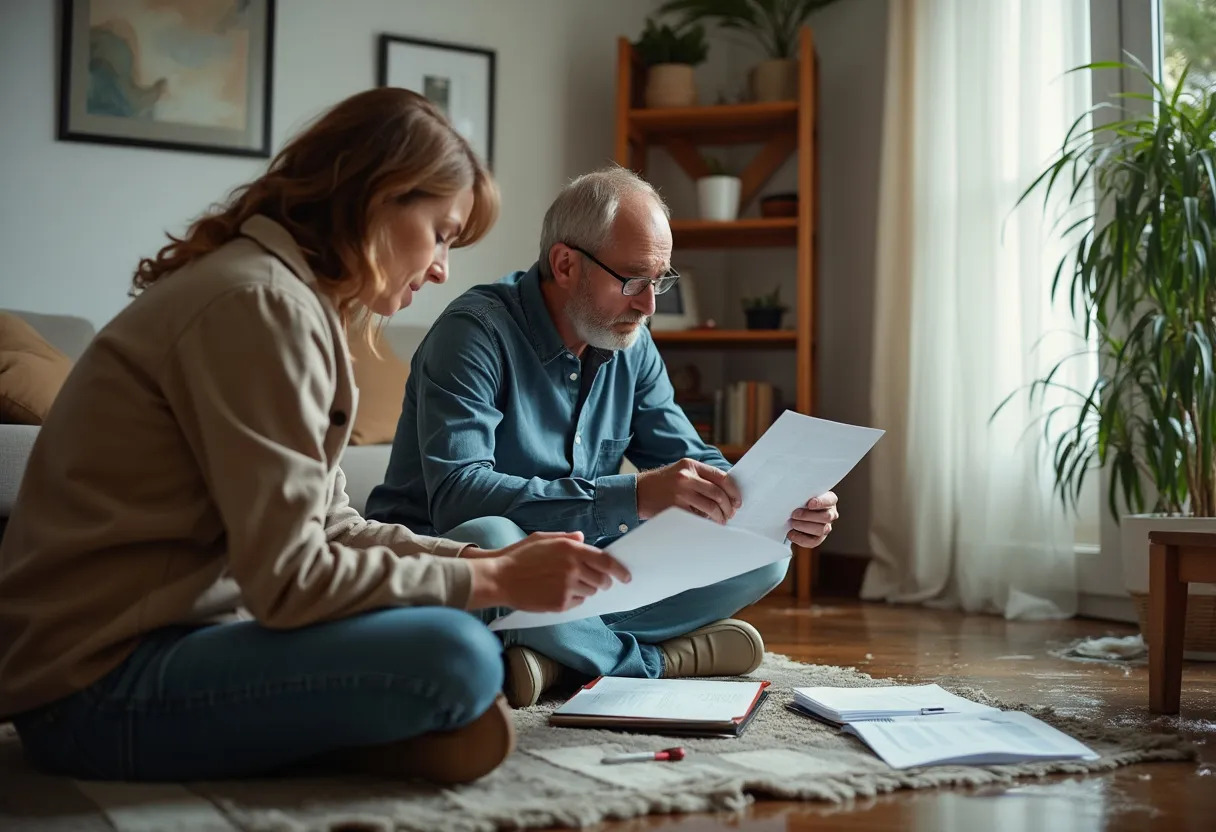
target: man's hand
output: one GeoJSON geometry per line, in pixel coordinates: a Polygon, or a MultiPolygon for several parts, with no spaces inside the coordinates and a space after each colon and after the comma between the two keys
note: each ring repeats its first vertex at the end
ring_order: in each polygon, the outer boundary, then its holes
{"type": "Polygon", "coordinates": [[[483,552],[472,563],[473,583],[468,604],[469,609],[503,606],[534,612],[564,611],[578,605],[601,589],[611,587],[613,578],[626,582],[631,580],[629,572],[617,561],[600,549],[584,544],[581,532],[565,533],[540,532],[502,549],[483,552]]]}
{"type": "Polygon", "coordinates": [[[704,463],[686,458],[669,465],[639,474],[636,486],[639,519],[647,520],[670,506],[677,506],[723,524],[732,517],[742,501],[737,487],[724,471],[704,463]]]}
{"type": "Polygon", "coordinates": [[[822,544],[832,529],[832,524],[839,516],[837,509],[838,498],[832,491],[808,500],[805,506],[794,510],[791,517],[793,527],[787,536],[790,542],[805,548],[814,548],[822,544]]]}

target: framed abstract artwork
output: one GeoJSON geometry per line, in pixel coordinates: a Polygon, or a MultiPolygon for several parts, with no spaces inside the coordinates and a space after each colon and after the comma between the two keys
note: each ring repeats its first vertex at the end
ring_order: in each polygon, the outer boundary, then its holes
{"type": "Polygon", "coordinates": [[[460,134],[466,138],[476,153],[489,167],[493,167],[496,52],[489,49],[381,34],[378,67],[378,85],[409,89],[423,95],[441,110],[460,134]]]}
{"type": "Polygon", "coordinates": [[[273,47],[275,0],[63,0],[58,139],[259,157],[270,156],[273,47]]]}

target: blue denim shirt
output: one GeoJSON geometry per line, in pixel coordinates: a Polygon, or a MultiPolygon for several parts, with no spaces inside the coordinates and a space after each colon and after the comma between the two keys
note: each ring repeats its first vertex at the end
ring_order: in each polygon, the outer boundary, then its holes
{"type": "Polygon", "coordinates": [[[603,544],[637,525],[636,476],[618,473],[625,455],[643,471],[689,457],[726,470],[730,467],[718,450],[702,441],[675,400],[667,372],[647,329],[630,348],[609,354],[598,369],[576,425],[575,414],[584,364],[565,347],[543,299],[537,265],[492,284],[474,287],[453,302],[434,324],[414,355],[385,482],[375,488],[368,499],[367,516],[378,521],[401,523],[420,533],[441,534],[468,520],[484,516],[506,516],[527,531],[583,531],[586,541],[603,544]]]}

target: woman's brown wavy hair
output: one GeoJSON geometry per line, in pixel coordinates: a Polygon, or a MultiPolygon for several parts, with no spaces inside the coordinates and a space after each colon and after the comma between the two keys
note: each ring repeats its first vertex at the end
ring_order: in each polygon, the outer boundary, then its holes
{"type": "Polygon", "coordinates": [[[263,176],[234,190],[226,203],[197,219],[181,238],[168,235],[171,241],[152,258],[142,259],[133,277],[132,295],[235,238],[246,219],[261,213],[282,225],[300,246],[325,293],[332,298],[346,327],[363,316],[355,301],[370,288],[376,294],[387,284],[381,264],[390,246],[380,218],[388,204],[425,196],[449,197],[471,187],[474,195],[473,210],[452,247],[469,245],[483,236],[497,219],[500,198],[494,181],[468,144],[430,102],[414,92],[387,86],[358,93],[335,106],[282,148],[263,176]]]}

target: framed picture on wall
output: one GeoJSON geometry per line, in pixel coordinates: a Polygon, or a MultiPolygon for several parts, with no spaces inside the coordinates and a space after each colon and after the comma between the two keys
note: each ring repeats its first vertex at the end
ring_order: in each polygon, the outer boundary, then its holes
{"type": "Polygon", "coordinates": [[[679,269],[680,278],[667,292],[655,296],[655,311],[651,318],[650,328],[654,331],[682,330],[697,327],[701,323],[695,289],[695,283],[689,269],[679,269]]]}
{"type": "Polygon", "coordinates": [[[384,34],[379,37],[378,85],[405,88],[421,94],[437,106],[489,167],[493,167],[496,52],[489,49],[384,34]]]}
{"type": "Polygon", "coordinates": [[[275,0],[63,0],[58,139],[259,157],[270,156],[273,47],[275,0]]]}

